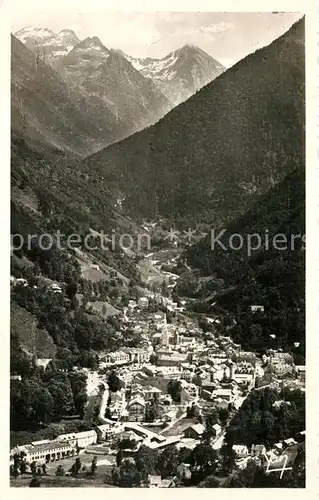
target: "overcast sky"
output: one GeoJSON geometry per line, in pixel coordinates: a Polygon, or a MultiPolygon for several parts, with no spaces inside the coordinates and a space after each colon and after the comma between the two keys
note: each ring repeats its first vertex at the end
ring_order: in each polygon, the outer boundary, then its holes
{"type": "Polygon", "coordinates": [[[106,47],[120,49],[131,55],[141,57],[162,57],[187,43],[195,44],[217,59],[221,63],[228,67],[258,48],[267,45],[273,40],[289,29],[292,24],[303,15],[295,13],[237,13],[229,12],[225,13],[191,12],[127,12],[123,11],[91,13],[76,13],[60,11],[50,12],[36,12],[17,9],[12,15],[12,31],[16,32],[27,25],[51,28],[55,33],[66,28],[74,30],[81,40],[89,36],[98,36],[106,47]]]}

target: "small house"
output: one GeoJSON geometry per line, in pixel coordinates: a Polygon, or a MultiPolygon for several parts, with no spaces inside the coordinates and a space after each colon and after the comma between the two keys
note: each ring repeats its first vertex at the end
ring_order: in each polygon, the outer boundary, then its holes
{"type": "Polygon", "coordinates": [[[177,467],[177,471],[178,475],[181,479],[185,479],[187,480],[191,478],[192,474],[190,466],[190,464],[186,464],[183,462],[177,467]]]}
{"type": "Polygon", "coordinates": [[[189,438],[195,439],[199,439],[203,434],[205,430],[205,428],[202,424],[198,423],[199,424],[194,424],[186,428],[183,433],[184,437],[189,438]]]}
{"type": "Polygon", "coordinates": [[[105,424],[97,426],[96,430],[98,438],[98,441],[105,441],[110,439],[114,434],[113,426],[109,424],[105,424]]]}
{"type": "Polygon", "coordinates": [[[251,456],[256,457],[260,457],[266,453],[266,447],[262,444],[255,444],[257,445],[252,445],[251,450],[251,456]]]}
{"type": "Polygon", "coordinates": [[[249,452],[247,446],[243,445],[234,445],[233,444],[232,449],[236,454],[238,458],[243,458],[248,456],[249,454],[249,452]]]}
{"type": "Polygon", "coordinates": [[[157,475],[149,475],[148,477],[149,483],[149,487],[152,488],[160,487],[162,479],[161,476],[157,475]]]}
{"type": "Polygon", "coordinates": [[[222,427],[217,423],[213,425],[211,431],[212,429],[212,433],[215,438],[219,437],[222,432],[222,427]]]}
{"type": "Polygon", "coordinates": [[[146,404],[144,400],[138,397],[136,397],[131,400],[128,404],[127,409],[129,413],[129,417],[134,421],[139,421],[143,420],[145,412],[145,408],[146,404]]]}
{"type": "Polygon", "coordinates": [[[251,305],[251,312],[255,312],[259,311],[260,312],[264,312],[264,306],[262,305],[251,305]]]}
{"type": "Polygon", "coordinates": [[[296,442],[293,438],[289,438],[283,441],[283,445],[286,449],[287,448],[296,444],[297,444],[297,440],[296,442]]]}

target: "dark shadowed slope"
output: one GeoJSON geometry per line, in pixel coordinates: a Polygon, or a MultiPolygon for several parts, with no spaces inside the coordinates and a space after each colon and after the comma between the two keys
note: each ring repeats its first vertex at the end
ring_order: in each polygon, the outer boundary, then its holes
{"type": "Polygon", "coordinates": [[[12,111],[12,129],[23,136],[27,142],[39,145],[49,145],[58,149],[75,152],[81,155],[86,155],[93,152],[106,145],[113,143],[121,133],[121,124],[118,124],[115,115],[110,111],[99,119],[93,107],[86,106],[85,97],[70,89],[55,71],[21,43],[18,39],[12,36],[12,52],[11,81],[12,97],[11,101],[12,111]],[[83,103],[81,108],[77,103],[82,97],[83,103]]]}
{"type": "MultiPolygon", "coordinates": [[[[292,350],[296,357],[296,364],[303,364],[305,352],[305,239],[305,171],[298,167],[267,193],[261,196],[246,214],[227,225],[227,230],[219,239],[220,243],[212,245],[210,238],[204,239],[195,246],[189,249],[187,253],[189,264],[199,270],[202,276],[212,277],[201,289],[197,296],[203,308],[234,316],[235,321],[228,332],[245,348],[261,351],[266,348],[279,347],[292,350]],[[230,243],[233,234],[241,235],[244,244],[241,249],[233,250],[230,243]],[[255,304],[264,305],[264,313],[253,313],[250,307],[255,304]],[[261,243],[257,249],[257,236],[252,236],[250,251],[247,244],[248,235],[257,235],[261,237],[261,243]]],[[[233,244],[236,248],[239,238],[236,237],[233,244]]]]}
{"type": "Polygon", "coordinates": [[[138,71],[133,66],[120,52],[106,48],[96,36],[84,40],[78,44],[64,57],[58,62],[57,69],[61,76],[74,91],[76,97],[78,90],[84,95],[88,106],[95,105],[97,116],[111,114],[115,116],[119,124],[123,124],[121,134],[117,136],[117,141],[156,122],[166,114],[172,107],[168,100],[155,85],[151,79],[145,77],[138,71]]]}
{"type": "Polygon", "coordinates": [[[282,179],[289,171],[304,163],[304,20],[294,25],[288,32],[268,46],[247,57],[213,81],[184,103],[173,110],[155,125],[125,140],[97,153],[86,160],[86,169],[102,171],[108,187],[125,197],[124,208],[128,211],[150,217],[158,213],[175,218],[179,216],[208,221],[212,223],[229,220],[246,209],[255,196],[267,190],[282,179]]]}

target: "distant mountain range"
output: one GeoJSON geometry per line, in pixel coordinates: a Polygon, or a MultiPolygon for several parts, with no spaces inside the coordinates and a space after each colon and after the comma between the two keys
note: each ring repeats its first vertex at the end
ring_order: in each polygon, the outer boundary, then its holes
{"type": "Polygon", "coordinates": [[[72,50],[74,46],[78,44],[80,40],[72,30],[66,29],[63,30],[58,33],[54,33],[52,30],[45,28],[35,28],[28,26],[14,33],[15,36],[31,50],[35,53],[40,55],[44,62],[53,66],[58,60],[72,50]]]}
{"type": "MultiPolygon", "coordinates": [[[[77,86],[79,79],[83,83],[88,72],[90,80],[95,78],[98,65],[104,63],[110,54],[119,56],[123,65],[123,58],[130,62],[140,74],[154,83],[159,91],[167,98],[168,102],[164,102],[155,116],[142,122],[143,126],[155,121],[171,108],[184,101],[198,90],[221,74],[225,69],[219,62],[195,45],[186,45],[161,59],[145,58],[136,58],[126,54],[120,50],[107,49],[97,37],[87,38],[82,42],[72,30],[66,29],[56,33],[46,28],[33,28],[28,26],[14,33],[16,37],[45,62],[54,68],[58,68],[62,77],[68,77],[68,81],[77,86]],[[70,58],[64,59],[70,53],[70,58]]],[[[107,96],[108,88],[103,79],[104,74],[97,73],[97,77],[100,82],[98,94],[95,89],[94,95],[99,94],[102,100],[109,100],[115,109],[120,99],[119,95],[125,96],[126,90],[119,86],[117,98],[107,96]]],[[[150,92],[148,88],[147,96],[143,95],[142,106],[148,107],[150,92]]],[[[87,80],[84,87],[90,92],[90,85],[87,80]]],[[[151,89],[155,93],[155,86],[151,89]]],[[[115,81],[114,86],[118,85],[115,81]]]]}
{"type": "Polygon", "coordinates": [[[155,125],[99,152],[85,160],[84,167],[90,172],[97,172],[104,177],[107,186],[124,199],[123,208],[126,213],[149,218],[160,215],[177,219],[204,221],[215,224],[232,219],[247,209],[256,196],[267,191],[294,169],[304,163],[304,109],[305,105],[304,82],[304,21],[300,20],[286,33],[268,46],[253,53],[222,74],[182,104],[174,109],[155,125]]]}
{"type": "Polygon", "coordinates": [[[22,136],[31,145],[40,149],[44,145],[71,153],[77,153],[84,156],[114,142],[119,138],[129,134],[128,127],[117,120],[116,116],[109,110],[103,110],[103,116],[97,104],[94,108],[92,103],[87,103],[84,95],[71,89],[62,79],[56,71],[46,64],[16,38],[12,35],[11,66],[11,122],[12,130],[17,134],[22,136]],[[83,104],[79,105],[81,99],[83,104]]]}
{"type": "Polygon", "coordinates": [[[122,123],[126,129],[125,136],[129,135],[156,122],[170,110],[172,105],[150,79],[146,78],[134,68],[132,64],[119,52],[107,49],[96,36],[84,40],[76,45],[65,57],[61,58],[57,64],[57,70],[62,78],[68,85],[76,97],[79,90],[84,96],[87,104],[94,103],[100,110],[101,114],[109,110],[116,118],[117,125],[122,123]]]}
{"type": "Polygon", "coordinates": [[[56,70],[46,63],[46,58],[43,54],[29,50],[16,37],[12,36],[12,124],[13,130],[24,135],[25,139],[40,144],[46,143],[57,148],[85,156],[126,137],[148,125],[155,122],[171,108],[171,104],[150,79],[144,77],[122,56],[105,48],[98,39],[87,39],[81,42],[55,65],[56,70]]]}
{"type": "Polygon", "coordinates": [[[136,69],[140,71],[143,75],[153,80],[163,93],[175,106],[184,101],[205,85],[213,80],[227,69],[212,57],[198,47],[193,45],[186,45],[181,48],[169,54],[165,57],[161,59],[157,59],[147,58],[143,59],[126,56],[132,63],[136,69]]]}

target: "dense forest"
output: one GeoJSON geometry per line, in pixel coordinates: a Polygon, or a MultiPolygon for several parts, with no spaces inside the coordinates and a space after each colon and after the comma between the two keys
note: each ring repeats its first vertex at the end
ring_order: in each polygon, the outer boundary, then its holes
{"type": "MultiPolygon", "coordinates": [[[[82,373],[71,372],[67,373],[61,370],[61,362],[52,363],[45,369],[36,367],[33,361],[26,358],[21,357],[19,371],[25,374],[22,380],[11,380],[10,414],[11,430],[35,430],[41,425],[46,425],[53,421],[57,421],[69,415],[77,415],[81,418],[83,418],[85,404],[87,400],[86,387],[86,375],[82,373]]],[[[12,342],[12,347],[15,351],[14,357],[17,357],[19,347],[15,345],[15,338],[12,342]]]]}
{"type": "MultiPolygon", "coordinates": [[[[229,224],[219,241],[212,246],[210,236],[187,250],[186,256],[190,265],[198,271],[188,272],[182,276],[177,288],[178,293],[193,296],[196,300],[192,307],[199,312],[213,312],[228,317],[228,329],[233,338],[245,348],[260,351],[272,347],[279,347],[292,350],[296,356],[296,364],[303,364],[305,351],[305,242],[303,238],[305,231],[305,182],[303,169],[297,169],[265,195],[261,196],[252,208],[243,216],[229,224]],[[247,236],[256,233],[262,237],[260,247],[250,251],[247,245],[247,236]],[[242,248],[231,249],[230,240],[233,234],[240,235],[244,243],[242,248]],[[276,235],[282,235],[286,240],[282,246],[274,245],[276,235]],[[252,305],[263,305],[264,312],[250,310],[252,305]],[[277,336],[275,343],[271,335],[277,336]],[[233,318],[234,322],[229,322],[229,317],[233,318]],[[203,276],[210,277],[203,280],[203,276]],[[299,347],[294,346],[299,342],[299,347]]],[[[252,242],[252,247],[257,242],[256,237],[252,242]]]]}
{"type": "MultiPolygon", "coordinates": [[[[135,230],[136,226],[113,210],[111,200],[103,185],[103,180],[96,178],[87,179],[79,169],[76,159],[50,149],[40,152],[29,147],[24,140],[13,134],[12,141],[11,210],[11,234],[16,236],[12,239],[11,275],[26,280],[27,286],[21,281],[11,286],[11,374],[22,379],[11,381],[11,417],[12,429],[32,428],[73,413],[79,414],[83,409],[85,390],[72,388],[73,366],[97,369],[98,363],[97,353],[102,350],[112,351],[118,348],[122,340],[118,334],[119,325],[115,318],[98,317],[90,313],[87,306],[92,299],[116,303],[122,299],[126,300],[133,285],[140,284],[140,277],[134,261],[118,249],[98,248],[90,252],[92,261],[96,259],[107,269],[113,270],[101,274],[101,280],[92,282],[83,278],[75,249],[67,248],[62,238],[62,245],[58,245],[57,230],[66,237],[76,233],[83,237],[90,233],[91,228],[103,231],[107,234],[116,228],[116,237],[126,230],[135,230]],[[45,372],[35,365],[35,357],[52,358],[52,362],[45,372]],[[53,283],[58,283],[61,292],[55,294],[50,288],[53,283]],[[53,387],[53,378],[59,383],[59,388],[53,387]],[[65,402],[58,399],[65,393],[65,402]],[[27,235],[33,235],[30,244],[27,235]],[[32,330],[37,337],[32,339],[32,330]],[[23,237],[23,245],[18,245],[23,237]]],[[[94,244],[95,235],[90,244],[94,244]]]]}
{"type": "Polygon", "coordinates": [[[110,479],[115,486],[122,487],[137,487],[149,484],[148,474],[160,474],[163,479],[174,476],[174,487],[180,487],[222,488],[273,487],[301,488],[305,486],[305,454],[301,446],[291,471],[286,472],[284,477],[281,481],[278,475],[267,475],[262,467],[252,460],[247,462],[247,467],[239,471],[235,464],[236,454],[228,444],[217,451],[210,446],[207,441],[204,440],[193,449],[185,448],[178,449],[169,447],[161,451],[152,450],[142,445],[135,454],[134,462],[125,458],[120,450],[117,455],[117,466],[113,470],[110,479]],[[179,464],[186,464],[191,474],[187,475],[179,474],[179,464]]]}
{"type": "Polygon", "coordinates": [[[239,410],[232,419],[226,433],[226,441],[230,444],[243,444],[250,447],[254,444],[264,444],[267,448],[278,442],[294,436],[305,429],[305,393],[298,390],[291,391],[287,387],[279,391],[268,388],[262,390],[257,390],[250,393],[239,410]]]}
{"type": "Polygon", "coordinates": [[[173,110],[155,125],[136,134],[93,155],[83,162],[83,167],[89,172],[95,172],[104,177],[110,190],[115,193],[120,193],[124,196],[123,208],[134,217],[142,215],[149,219],[157,215],[169,217],[180,224],[204,222],[216,225],[233,219],[248,208],[256,196],[266,191],[304,161],[304,21],[300,20],[286,33],[268,46],[249,55],[173,110]]]}

